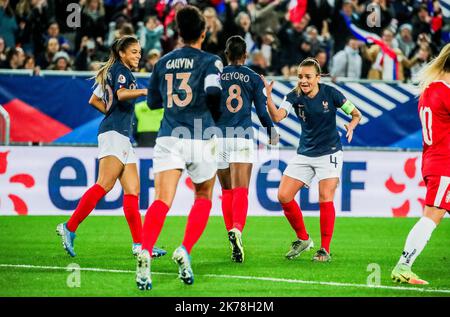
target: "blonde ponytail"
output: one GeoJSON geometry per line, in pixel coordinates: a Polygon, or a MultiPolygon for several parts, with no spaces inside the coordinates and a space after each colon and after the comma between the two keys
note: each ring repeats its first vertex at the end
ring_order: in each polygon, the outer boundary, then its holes
{"type": "Polygon", "coordinates": [[[101,63],[101,66],[97,72],[95,76],[95,83],[100,86],[101,86],[104,91],[105,89],[107,77],[108,72],[112,65],[116,62],[116,58],[114,53],[112,51],[109,57],[109,58],[105,63],[101,63]]]}
{"type": "Polygon", "coordinates": [[[432,60],[419,72],[418,76],[419,82],[420,94],[422,94],[425,89],[434,81],[438,80],[441,75],[446,72],[450,72],[450,43],[445,45],[438,56],[432,60]]]}

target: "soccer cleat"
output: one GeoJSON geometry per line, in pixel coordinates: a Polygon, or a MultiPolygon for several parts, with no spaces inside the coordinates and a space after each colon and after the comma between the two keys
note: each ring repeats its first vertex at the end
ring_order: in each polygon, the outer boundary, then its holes
{"type": "Polygon", "coordinates": [[[324,248],[320,248],[315,254],[312,259],[312,261],[323,262],[330,262],[331,260],[331,256],[324,248]]]}
{"type": "Polygon", "coordinates": [[[56,231],[59,236],[60,236],[62,240],[62,244],[64,248],[72,258],[76,256],[76,254],[74,250],[74,240],[76,237],[76,233],[72,232],[67,229],[66,223],[62,223],[57,225],[56,231]]]}
{"type": "Polygon", "coordinates": [[[430,284],[426,281],[420,279],[416,274],[412,272],[410,267],[408,265],[404,264],[397,264],[393,270],[391,274],[391,277],[394,282],[401,283],[406,283],[416,285],[425,285],[430,284]]]}
{"type": "Polygon", "coordinates": [[[151,263],[151,258],[149,252],[146,250],[142,250],[137,257],[136,281],[139,290],[151,290],[152,288],[152,282],[150,273],[151,263]]]}
{"type": "MultiPolygon", "coordinates": [[[[167,251],[164,250],[156,247],[154,247],[152,251],[152,258],[157,258],[163,256],[167,254],[167,251]]],[[[132,254],[135,256],[139,255],[142,249],[142,244],[140,243],[133,243],[132,246],[132,254]]]]}
{"type": "Polygon", "coordinates": [[[172,259],[178,264],[179,268],[179,278],[186,284],[190,285],[194,283],[194,275],[191,266],[191,261],[190,256],[184,246],[180,246],[174,251],[172,259]]]}
{"type": "Polygon", "coordinates": [[[287,254],[285,255],[287,259],[291,260],[297,257],[302,253],[305,251],[309,251],[314,245],[313,241],[309,236],[307,240],[305,240],[297,239],[296,241],[292,242],[291,248],[287,254]]]}
{"type": "Polygon", "coordinates": [[[152,257],[155,258],[161,257],[167,254],[167,251],[156,247],[153,247],[152,252],[152,257]]]}
{"type": "Polygon", "coordinates": [[[132,246],[132,253],[134,256],[138,256],[142,250],[142,244],[140,243],[133,243],[132,246]]]}
{"type": "Polygon", "coordinates": [[[238,229],[234,228],[228,232],[228,235],[231,246],[232,252],[231,260],[235,262],[240,263],[244,262],[244,250],[242,242],[242,237],[241,233],[238,229]]]}

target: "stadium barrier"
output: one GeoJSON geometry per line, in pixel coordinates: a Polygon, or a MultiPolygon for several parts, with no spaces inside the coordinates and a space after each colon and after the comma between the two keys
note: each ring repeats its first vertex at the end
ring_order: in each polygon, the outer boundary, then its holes
{"type": "MultiPolygon", "coordinates": [[[[87,104],[92,91],[93,80],[89,79],[94,74],[89,72],[67,72],[43,71],[41,76],[31,76],[31,72],[23,71],[5,72],[0,71],[0,102],[11,115],[11,142],[15,144],[22,142],[31,142],[49,144],[72,145],[97,145],[97,129],[103,115],[87,104]]],[[[351,81],[341,79],[335,83],[324,77],[323,81],[337,88],[361,110],[363,117],[355,132],[351,146],[366,147],[387,147],[405,149],[421,149],[421,132],[420,123],[417,113],[417,89],[413,84],[398,82],[368,81],[369,80],[351,81]]],[[[292,111],[286,119],[276,125],[281,135],[280,142],[282,147],[290,148],[297,147],[301,130],[300,124],[292,111]]],[[[284,96],[296,85],[295,79],[269,78],[269,80],[276,80],[272,94],[275,104],[280,105],[284,96]]],[[[345,135],[344,124],[351,119],[341,111],[338,111],[336,121],[339,132],[345,135]]],[[[149,74],[137,73],[138,86],[145,87],[148,83],[149,74]]],[[[266,145],[268,140],[264,132],[256,135],[259,144],[266,145]]],[[[252,112],[253,127],[258,130],[261,126],[255,112],[252,112]]],[[[349,146],[346,140],[342,138],[343,146],[349,146]]],[[[145,98],[140,98],[137,102],[145,102],[145,98]]]]}
{"type": "Polygon", "coordinates": [[[0,105],[0,145],[9,145],[10,141],[10,120],[9,113],[5,110],[1,104],[0,105]]]}
{"type": "MultiPolygon", "coordinates": [[[[83,193],[94,183],[98,173],[98,149],[93,147],[29,146],[0,146],[0,215],[68,215],[72,213],[83,193]]],[[[381,217],[421,216],[426,191],[420,173],[421,153],[417,151],[406,152],[357,150],[344,151],[344,161],[340,185],[336,193],[335,203],[337,216],[381,217]]],[[[277,190],[282,173],[290,159],[297,153],[293,150],[259,149],[257,157],[257,161],[254,165],[249,190],[249,215],[283,215],[281,207],[277,201],[277,190]]],[[[152,152],[152,148],[139,148],[135,150],[139,159],[138,166],[141,190],[140,199],[140,208],[143,214],[154,198],[154,186],[152,152]]],[[[170,215],[187,215],[193,199],[192,183],[186,173],[182,174],[170,215]]],[[[97,215],[123,215],[120,183],[115,186],[99,204],[93,213],[97,215]]],[[[319,215],[317,181],[313,181],[310,190],[305,189],[296,197],[306,215],[319,215]]],[[[217,181],[214,190],[212,215],[221,215],[221,193],[220,186],[217,181]]]]}

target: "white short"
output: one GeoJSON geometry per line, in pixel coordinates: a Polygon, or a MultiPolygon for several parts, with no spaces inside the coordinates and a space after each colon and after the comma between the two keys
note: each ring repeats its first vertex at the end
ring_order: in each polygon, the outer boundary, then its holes
{"type": "Polygon", "coordinates": [[[225,169],[229,167],[229,163],[254,163],[254,143],[252,139],[238,138],[218,138],[217,141],[218,146],[217,155],[218,169],[225,169]]]}
{"type": "Polygon", "coordinates": [[[124,165],[129,164],[137,164],[137,159],[136,155],[129,138],[115,131],[108,131],[98,135],[98,139],[99,153],[98,158],[100,159],[104,157],[112,155],[118,158],[124,165]]]}
{"type": "Polygon", "coordinates": [[[289,163],[283,174],[301,181],[308,187],[309,187],[314,176],[317,175],[319,181],[324,179],[333,178],[340,178],[343,164],[343,151],[337,151],[339,152],[318,157],[310,157],[297,154],[289,163]]]}
{"type": "Polygon", "coordinates": [[[153,172],[156,173],[168,170],[177,169],[186,169],[188,174],[191,178],[193,183],[198,184],[210,179],[214,177],[217,171],[216,153],[217,139],[213,138],[209,140],[183,139],[168,136],[170,137],[160,137],[156,139],[156,145],[154,149],[153,166],[153,172]]]}

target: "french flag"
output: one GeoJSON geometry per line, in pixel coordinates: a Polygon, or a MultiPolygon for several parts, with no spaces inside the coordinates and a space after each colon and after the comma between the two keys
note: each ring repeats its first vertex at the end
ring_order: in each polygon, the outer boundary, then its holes
{"type": "Polygon", "coordinates": [[[383,80],[396,80],[399,78],[398,73],[398,63],[397,55],[394,50],[387,45],[377,34],[366,31],[360,28],[351,22],[351,19],[347,16],[345,14],[341,13],[348,27],[352,33],[357,39],[362,41],[368,44],[374,44],[379,45],[383,53],[375,62],[382,72],[383,76],[382,77],[383,80]]]}
{"type": "Polygon", "coordinates": [[[308,0],[290,0],[288,8],[289,12],[289,20],[293,23],[297,23],[301,22],[302,19],[305,14],[306,13],[308,0]]]}

